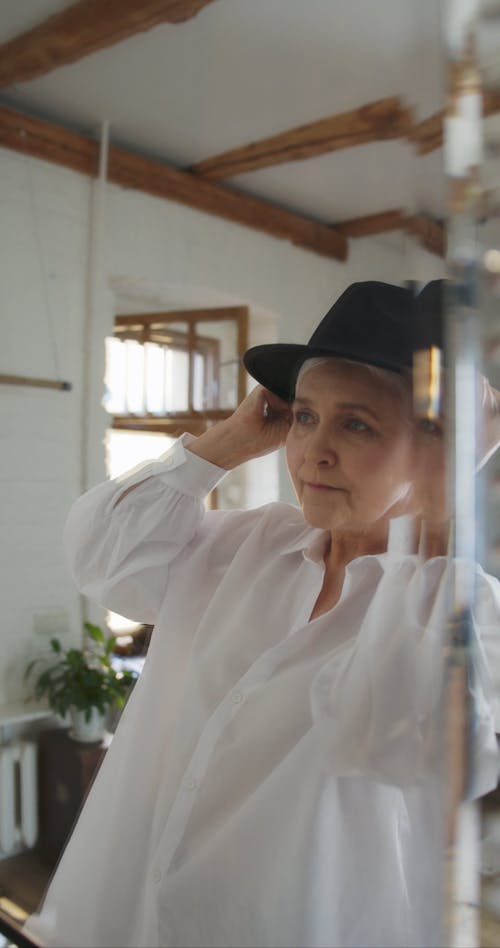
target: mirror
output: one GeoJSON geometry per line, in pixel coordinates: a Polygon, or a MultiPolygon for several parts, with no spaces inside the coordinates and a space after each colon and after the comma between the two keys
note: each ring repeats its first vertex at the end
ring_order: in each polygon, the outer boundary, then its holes
{"type": "MultiPolygon", "coordinates": [[[[440,638],[449,610],[448,532],[415,530],[402,497],[391,496],[392,518],[323,584],[324,547],[300,543],[298,509],[273,504],[298,504],[281,453],[250,460],[218,484],[216,439],[201,460],[189,444],[165,461],[165,486],[189,463],[212,495],[205,521],[215,532],[194,573],[170,565],[177,598],[163,606],[164,548],[157,492],[149,502],[147,585],[127,576],[126,555],[105,588],[106,556],[92,576],[81,573],[98,556],[93,544],[77,556],[84,601],[70,576],[62,541],[63,524],[76,497],[114,473],[162,454],[183,412],[200,439],[214,431],[208,412],[227,412],[244,393],[233,362],[244,350],[236,319],[230,340],[216,323],[221,311],[248,311],[248,344],[305,343],[336,298],[353,282],[378,280],[410,286],[412,292],[443,276],[448,196],[441,144],[447,73],[443,40],[443,5],[435,0],[328,0],[164,4],[162,24],[145,2],[132,29],[128,3],[120,27],[96,16],[89,32],[79,3],[68,21],[65,2],[43,1],[0,13],[3,89],[0,106],[4,337],[0,366],[5,424],[4,647],[0,665],[3,740],[0,757],[14,801],[1,838],[0,887],[16,906],[36,907],[23,879],[34,849],[50,877],[96,768],[103,765],[54,883],[45,913],[29,929],[43,941],[103,944],[422,944],[440,944],[444,905],[443,854],[445,830],[440,638]],[[105,742],[78,741],[42,708],[24,705],[26,663],[46,653],[53,636],[66,648],[82,645],[84,622],[120,631],[122,668],[142,669],[119,723],[114,720],[105,742]],[[111,349],[117,343],[143,362],[131,374],[143,377],[146,345],[149,381],[161,362],[161,393],[139,386],[134,404],[113,404],[111,349]],[[260,572],[246,555],[247,523],[265,544],[279,539],[284,553],[260,572]],[[112,462],[110,433],[123,435],[124,415],[144,440],[129,460],[112,462]],[[37,778],[30,777],[28,744],[39,751],[37,778]],[[186,319],[185,312],[204,312],[203,331],[186,319]],[[167,7],[183,7],[184,22],[169,22],[167,7]],[[159,335],[144,337],[158,315],[163,314],[159,335]],[[143,334],[120,343],[124,330],[143,334]],[[332,609],[334,645],[326,632],[332,609]],[[310,646],[305,659],[299,629],[310,646]]],[[[435,433],[441,405],[418,414],[420,449],[405,486],[432,501],[447,432],[435,433]]],[[[362,485],[370,472],[370,506],[402,460],[384,427],[383,452],[365,417],[348,421],[365,439],[362,485]]],[[[133,493],[124,480],[80,524],[132,517],[138,497],[148,497],[155,466],[133,493]]],[[[490,462],[484,470],[486,541],[480,559],[488,573],[496,574],[496,476],[490,462]]],[[[387,383],[352,368],[336,381],[372,411],[387,383]]],[[[494,653],[495,580],[483,585],[489,650],[494,653]]],[[[377,406],[391,431],[409,387],[377,406]]],[[[325,368],[317,365],[300,381],[310,402],[325,368]]],[[[485,371],[495,388],[495,335],[491,330],[485,371]]],[[[283,408],[270,401],[266,417],[279,424],[283,408]]],[[[311,489],[343,491],[348,485],[314,482],[311,489]]],[[[428,359],[423,369],[432,381],[439,373],[428,359]]],[[[44,870],[30,862],[36,889],[44,870]]],[[[190,514],[175,524],[176,538],[190,521],[190,514]]],[[[464,712],[464,675],[456,688],[464,712]]],[[[485,308],[494,327],[495,303],[485,308]]],[[[293,468],[300,488],[300,455],[293,468]]]]}

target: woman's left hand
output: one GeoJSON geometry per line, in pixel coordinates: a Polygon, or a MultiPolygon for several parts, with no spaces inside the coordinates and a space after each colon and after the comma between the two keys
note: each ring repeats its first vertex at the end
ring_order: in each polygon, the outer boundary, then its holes
{"type": "Polygon", "coordinates": [[[230,417],[210,428],[195,441],[188,444],[188,450],[223,468],[232,469],[249,460],[273,452],[284,444],[291,422],[290,405],[260,385],[254,388],[230,417]]]}

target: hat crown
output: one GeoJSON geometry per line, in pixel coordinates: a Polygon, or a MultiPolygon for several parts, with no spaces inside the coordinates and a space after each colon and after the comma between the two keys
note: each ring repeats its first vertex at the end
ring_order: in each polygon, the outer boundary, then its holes
{"type": "Polygon", "coordinates": [[[243,360],[247,369],[256,380],[283,399],[290,401],[293,397],[296,377],[301,365],[309,358],[317,356],[337,357],[381,367],[400,373],[411,367],[415,324],[415,310],[412,292],[406,288],[377,281],[365,281],[352,284],[343,292],[321,321],[306,345],[280,343],[253,347],[246,352],[243,360]]]}
{"type": "Polygon", "coordinates": [[[406,288],[375,281],[366,281],[350,285],[333,305],[317,327],[307,345],[315,349],[320,348],[340,356],[401,371],[404,366],[412,366],[412,324],[414,313],[412,293],[406,288]]]}
{"type": "Polygon", "coordinates": [[[414,343],[414,349],[424,349],[435,345],[443,350],[444,342],[444,314],[446,294],[449,288],[449,281],[442,279],[437,279],[430,282],[423,287],[416,299],[416,331],[414,343]]]}

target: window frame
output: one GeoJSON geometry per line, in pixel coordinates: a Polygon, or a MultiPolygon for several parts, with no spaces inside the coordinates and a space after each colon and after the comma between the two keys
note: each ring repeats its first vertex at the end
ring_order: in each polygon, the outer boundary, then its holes
{"type": "Polygon", "coordinates": [[[142,414],[111,414],[111,427],[115,429],[163,433],[174,438],[186,431],[196,436],[200,435],[211,425],[231,415],[234,409],[208,408],[200,411],[193,408],[194,357],[200,350],[212,358],[216,372],[220,368],[216,351],[217,340],[198,334],[197,327],[207,323],[226,321],[233,322],[236,327],[236,345],[235,360],[238,364],[237,385],[237,404],[242,401],[246,393],[246,375],[241,358],[248,347],[248,307],[224,307],[128,314],[116,314],[114,326],[114,336],[123,339],[133,339],[141,344],[155,342],[160,344],[162,331],[175,344],[171,347],[181,349],[189,354],[188,411],[168,412],[161,415],[146,412],[142,414]],[[170,328],[171,324],[186,322],[186,335],[170,328]]]}

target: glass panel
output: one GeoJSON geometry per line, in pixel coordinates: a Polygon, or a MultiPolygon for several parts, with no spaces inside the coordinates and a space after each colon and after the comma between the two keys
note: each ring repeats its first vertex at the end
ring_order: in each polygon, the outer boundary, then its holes
{"type": "Polygon", "coordinates": [[[156,414],[162,414],[165,410],[165,388],[164,384],[165,362],[165,349],[157,345],[150,343],[145,343],[145,376],[146,410],[151,413],[156,414]]]}
{"type": "Polygon", "coordinates": [[[230,320],[201,321],[195,325],[179,320],[174,323],[150,327],[150,340],[144,344],[134,339],[110,340],[106,381],[108,392],[106,403],[109,411],[116,413],[157,414],[216,409],[234,409],[238,401],[237,323],[230,320]]]}
{"type": "Polygon", "coordinates": [[[205,372],[205,358],[201,353],[195,352],[193,356],[192,368],[193,372],[193,408],[198,411],[201,411],[207,407],[207,400],[205,386],[206,373],[205,372]]]}
{"type": "Polygon", "coordinates": [[[189,407],[188,395],[189,373],[189,358],[187,353],[182,351],[167,349],[165,360],[165,410],[170,413],[187,411],[189,407]]]}
{"type": "Polygon", "coordinates": [[[124,343],[126,351],[126,412],[133,414],[141,414],[145,412],[144,395],[144,347],[135,341],[128,340],[124,343]]]}
{"type": "Polygon", "coordinates": [[[126,377],[125,344],[116,338],[108,337],[105,341],[105,357],[106,361],[105,376],[105,393],[103,404],[107,411],[113,414],[123,414],[126,410],[126,401],[125,397],[126,377]]]}
{"type": "Polygon", "coordinates": [[[237,406],[238,379],[237,324],[233,321],[221,320],[212,322],[206,322],[198,324],[198,332],[204,337],[208,337],[217,340],[219,353],[218,360],[218,372],[215,364],[211,382],[214,401],[213,407],[233,409],[237,406]],[[217,373],[220,378],[217,385],[217,373]]]}
{"type": "Polygon", "coordinates": [[[155,459],[168,450],[174,440],[166,435],[148,432],[108,429],[106,436],[106,465],[108,476],[112,479],[123,474],[140,463],[155,459]]]}

